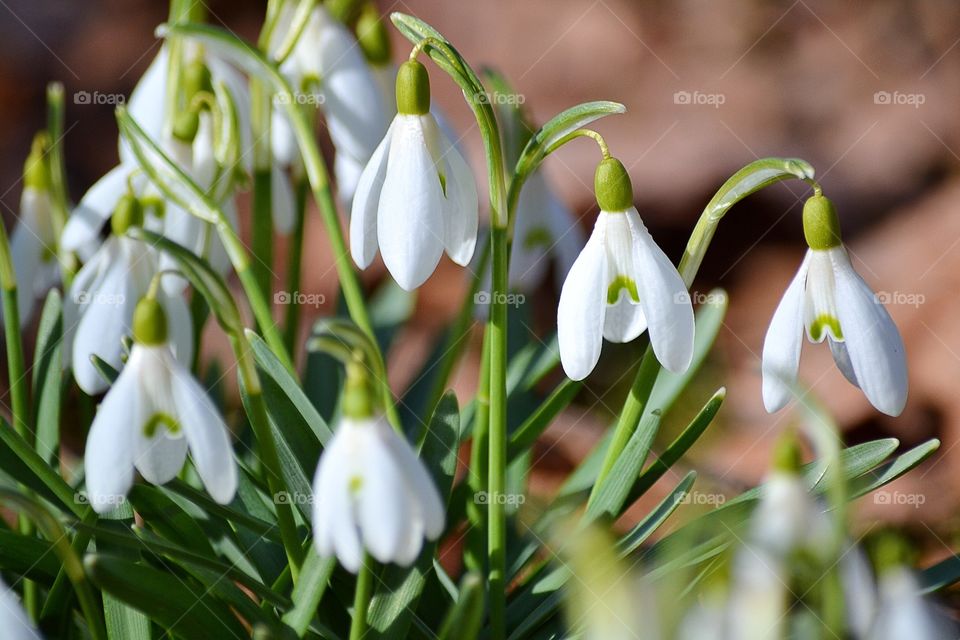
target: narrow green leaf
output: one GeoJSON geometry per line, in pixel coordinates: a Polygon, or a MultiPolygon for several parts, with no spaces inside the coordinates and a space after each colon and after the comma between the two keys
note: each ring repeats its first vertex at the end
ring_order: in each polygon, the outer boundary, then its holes
{"type": "Polygon", "coordinates": [[[565,378],[543,402],[510,436],[508,454],[508,460],[511,460],[533,444],[558,414],[570,404],[582,387],[582,383],[565,378]]]}
{"type": "Polygon", "coordinates": [[[870,493],[892,482],[906,473],[915,468],[939,449],[941,442],[937,439],[931,439],[913,448],[892,460],[885,463],[863,475],[854,479],[850,488],[850,498],[853,499],[870,493]]]}
{"type": "Polygon", "coordinates": [[[282,621],[296,632],[298,637],[303,637],[315,615],[321,599],[327,587],[336,565],[336,560],[332,558],[321,558],[312,545],[301,569],[299,578],[292,595],[293,607],[284,614],[282,621]]]}
{"type": "Polygon", "coordinates": [[[618,541],[618,548],[621,555],[628,555],[641,546],[652,533],[656,531],[677,508],[683,501],[697,477],[696,471],[690,471],[667,497],[662,500],[649,514],[618,541]]]}
{"type": "Polygon", "coordinates": [[[111,386],[113,385],[119,375],[119,371],[95,354],[91,354],[90,359],[93,366],[100,376],[111,386]]]}
{"type": "Polygon", "coordinates": [[[724,183],[711,201],[707,208],[709,215],[714,218],[722,216],[730,207],[751,194],[775,182],[788,179],[813,180],[815,173],[814,169],[807,161],[797,158],[771,158],[758,159],[739,170],[724,183]]]}
{"type": "Polygon", "coordinates": [[[18,576],[22,576],[45,585],[51,585],[59,572],[60,565],[50,543],[35,537],[27,537],[13,532],[7,529],[0,529],[0,569],[18,576]]]}
{"type": "Polygon", "coordinates": [[[42,458],[52,467],[58,464],[60,412],[62,383],[62,338],[63,334],[62,301],[58,290],[53,289],[48,294],[41,314],[35,346],[34,355],[32,387],[34,391],[34,402],[33,413],[37,432],[36,449],[42,458]]]}
{"type": "Polygon", "coordinates": [[[567,109],[554,117],[546,123],[530,138],[517,163],[516,174],[523,176],[531,174],[548,154],[557,148],[559,144],[572,133],[599,119],[608,115],[625,113],[626,107],[619,103],[608,101],[595,101],[580,104],[567,109]]]}
{"type": "Polygon", "coordinates": [[[484,581],[480,574],[472,572],[466,574],[461,581],[460,596],[448,613],[439,633],[439,640],[473,640],[477,636],[483,619],[484,609],[484,581]]]}

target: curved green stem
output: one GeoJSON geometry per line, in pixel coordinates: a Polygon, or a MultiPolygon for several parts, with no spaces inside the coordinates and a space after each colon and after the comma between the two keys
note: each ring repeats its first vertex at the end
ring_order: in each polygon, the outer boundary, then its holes
{"type": "Polygon", "coordinates": [[[354,598],[354,602],[349,639],[354,640],[361,640],[367,632],[367,614],[373,591],[373,573],[371,565],[372,561],[368,553],[364,558],[357,577],[354,598]]]}

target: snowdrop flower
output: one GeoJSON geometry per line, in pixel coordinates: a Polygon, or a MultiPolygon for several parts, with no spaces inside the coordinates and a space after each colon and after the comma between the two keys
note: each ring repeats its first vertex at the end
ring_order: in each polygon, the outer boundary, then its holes
{"type": "Polygon", "coordinates": [[[583,248],[586,238],[570,211],[553,192],[542,171],[536,171],[528,178],[522,190],[517,204],[509,273],[510,288],[529,293],[540,286],[553,256],[559,287],[583,248]]]}
{"type": "Polygon", "coordinates": [[[149,295],[137,304],[133,324],[134,343],[127,363],[101,404],[91,427],[85,451],[86,484],[90,503],[99,514],[110,511],[120,503],[132,486],[135,468],[150,484],[163,484],[175,477],[183,467],[188,448],[200,478],[208,492],[218,503],[227,504],[233,499],[237,485],[237,472],[227,426],[203,388],[173,355],[168,340],[166,314],[161,304],[149,295]]]}
{"type": "MultiPolygon", "coordinates": [[[[68,342],[74,376],[81,389],[91,395],[104,391],[108,385],[91,362],[91,356],[96,355],[118,371],[122,365],[122,338],[129,333],[136,303],[147,291],[159,268],[159,258],[155,250],[144,243],[123,235],[130,226],[143,224],[143,212],[138,200],[131,196],[124,196],[112,218],[113,233],[76,275],[65,303],[65,324],[68,328],[68,342]]],[[[174,351],[181,361],[190,362],[193,350],[192,325],[188,306],[182,297],[161,292],[157,295],[170,318],[171,334],[174,351]]]]}
{"type": "Polygon", "coordinates": [[[811,343],[827,340],[837,366],[847,379],[862,390],[871,404],[881,412],[893,416],[901,414],[907,398],[907,374],[904,346],[898,330],[884,307],[863,279],[853,268],[840,238],[839,222],[832,203],[820,194],[806,200],[803,213],[804,231],[809,248],[799,270],[787,289],[772,319],[765,338],[762,360],[764,406],[771,413],[784,407],[792,397],[792,387],[796,380],[804,332],[811,343]]]}
{"type": "Polygon", "coordinates": [[[438,127],[436,120],[430,113],[429,79],[425,67],[413,59],[401,66],[396,80],[398,114],[361,175],[353,202],[350,231],[351,253],[358,266],[365,268],[373,261],[379,245],[386,267],[400,286],[408,291],[417,288],[432,274],[445,250],[453,261],[463,266],[468,265],[475,248],[478,223],[478,195],[473,177],[464,159],[438,127]]]}
{"type": "Polygon", "coordinates": [[[436,540],[444,529],[444,504],[428,472],[408,442],[396,433],[381,413],[373,413],[370,402],[373,395],[360,364],[353,363],[348,368],[348,378],[344,401],[344,415],[334,436],[322,453],[313,482],[314,501],[313,520],[316,549],[321,556],[336,555],[342,565],[355,574],[361,566],[365,549],[379,562],[408,566],[419,556],[425,536],[428,540],[436,540]]]}
{"type": "MultiPolygon", "coordinates": [[[[347,27],[331,15],[325,6],[317,6],[312,11],[290,55],[282,62],[280,69],[295,90],[304,93],[296,98],[321,106],[336,151],[335,166],[347,171],[357,166],[365,166],[389,126],[390,114],[384,107],[375,78],[356,39],[347,27]]],[[[298,160],[293,133],[288,120],[282,112],[277,109],[272,121],[272,142],[275,156],[289,168],[298,160]]],[[[271,44],[271,51],[274,55],[295,25],[296,3],[285,3],[281,11],[271,44]]]]}
{"type": "Polygon", "coordinates": [[[672,263],[653,240],[632,204],[632,187],[624,165],[614,158],[605,158],[597,168],[595,179],[597,200],[601,211],[586,245],[570,269],[562,288],[558,309],[558,335],[562,366],[567,376],[575,380],[586,378],[598,362],[603,338],[615,342],[629,342],[648,330],[655,355],[665,368],[673,372],[685,371],[693,358],[694,318],[690,299],[683,281],[672,263]]]}
{"type": "Polygon", "coordinates": [[[5,640],[41,640],[41,637],[24,610],[16,593],[0,580],[0,629],[5,640]]]}
{"type": "Polygon", "coordinates": [[[10,238],[10,252],[18,284],[17,299],[21,326],[27,324],[32,316],[37,298],[42,296],[59,280],[59,264],[57,258],[57,240],[53,226],[53,207],[49,171],[45,157],[47,150],[47,139],[44,133],[35,138],[32,149],[24,168],[24,188],[21,195],[19,221],[10,238]]]}

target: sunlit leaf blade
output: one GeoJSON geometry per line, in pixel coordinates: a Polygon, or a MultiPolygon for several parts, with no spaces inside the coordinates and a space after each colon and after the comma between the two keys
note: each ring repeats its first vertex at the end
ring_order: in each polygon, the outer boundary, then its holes
{"type": "Polygon", "coordinates": [[[59,436],[62,377],[62,341],[63,333],[62,302],[59,291],[53,288],[47,296],[38,326],[33,368],[34,412],[37,436],[35,449],[48,464],[55,466],[58,460],[59,446],[59,436]]]}
{"type": "Polygon", "coordinates": [[[321,558],[311,546],[300,572],[300,576],[292,594],[293,607],[284,614],[282,621],[296,632],[299,638],[303,636],[315,615],[318,606],[327,586],[336,564],[335,558],[321,558]]]}
{"type": "Polygon", "coordinates": [[[775,182],[788,179],[813,180],[815,173],[814,168],[807,161],[797,158],[771,158],[758,159],[739,170],[723,184],[707,207],[708,214],[712,217],[720,217],[735,204],[746,197],[775,182]]]}
{"type": "Polygon", "coordinates": [[[604,101],[596,101],[580,104],[565,110],[547,122],[530,138],[517,163],[517,174],[528,175],[534,171],[548,153],[552,152],[572,133],[599,119],[608,115],[625,113],[626,107],[618,102],[604,101]]]}
{"type": "Polygon", "coordinates": [[[440,640],[473,640],[478,634],[483,617],[484,593],[484,583],[482,577],[476,573],[467,573],[461,581],[458,599],[449,612],[438,635],[440,640]]]}

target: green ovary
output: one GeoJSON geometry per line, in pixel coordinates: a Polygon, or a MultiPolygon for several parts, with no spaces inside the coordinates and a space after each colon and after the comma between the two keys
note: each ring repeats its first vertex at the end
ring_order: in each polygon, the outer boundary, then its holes
{"type": "Polygon", "coordinates": [[[171,415],[164,413],[157,413],[152,415],[143,428],[144,433],[147,438],[153,438],[157,433],[158,429],[162,428],[166,428],[167,432],[173,435],[179,433],[180,427],[177,421],[171,415]]]}
{"type": "Polygon", "coordinates": [[[839,341],[844,339],[841,329],[839,320],[835,317],[825,314],[821,314],[811,323],[809,331],[810,337],[814,342],[819,342],[823,339],[825,331],[829,330],[834,339],[839,341]]]}
{"type": "Polygon", "coordinates": [[[624,275],[618,275],[611,283],[608,287],[607,294],[607,303],[613,305],[619,300],[621,290],[626,289],[630,297],[635,303],[639,303],[639,296],[636,284],[634,280],[624,275]]]}

